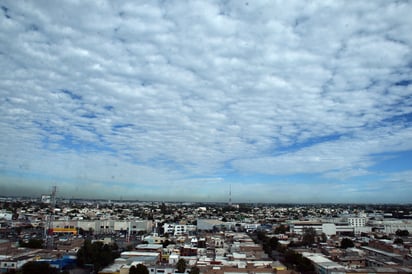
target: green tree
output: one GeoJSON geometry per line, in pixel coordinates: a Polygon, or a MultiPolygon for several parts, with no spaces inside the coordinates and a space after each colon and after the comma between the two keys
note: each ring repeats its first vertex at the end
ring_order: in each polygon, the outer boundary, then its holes
{"type": "Polygon", "coordinates": [[[139,265],[136,265],[137,274],[149,274],[149,271],[146,266],[142,264],[137,264],[139,265]]]}
{"type": "Polygon", "coordinates": [[[129,269],[129,274],[138,274],[138,272],[136,268],[136,266],[132,265],[129,269]]]}
{"type": "Polygon", "coordinates": [[[276,250],[279,244],[278,241],[280,240],[276,237],[271,237],[269,243],[270,241],[270,246],[271,250],[276,250]]]}
{"type": "Polygon", "coordinates": [[[402,238],[397,238],[394,240],[394,244],[402,245],[404,243],[402,238]]]}
{"type": "Polygon", "coordinates": [[[162,244],[165,249],[171,242],[170,243],[169,239],[166,239],[162,244]]]}
{"type": "Polygon", "coordinates": [[[200,269],[196,266],[193,266],[190,271],[190,274],[199,274],[200,273],[200,269]]]}
{"type": "Polygon", "coordinates": [[[187,265],[185,260],[181,258],[182,259],[179,259],[176,265],[176,267],[179,273],[184,273],[186,269],[187,265]]]}
{"type": "Polygon", "coordinates": [[[137,266],[132,265],[129,269],[129,274],[138,274],[136,267],[137,266]]]}
{"type": "Polygon", "coordinates": [[[344,249],[354,247],[354,244],[352,240],[348,238],[343,238],[341,241],[340,248],[344,249]]]}
{"type": "Polygon", "coordinates": [[[22,274],[57,274],[58,272],[56,268],[51,267],[48,263],[44,262],[36,262],[32,261],[27,263],[22,266],[22,274]]]}
{"type": "Polygon", "coordinates": [[[86,264],[92,264],[94,267],[96,273],[103,268],[113,262],[116,257],[118,257],[118,253],[113,250],[112,246],[110,246],[101,242],[97,242],[91,243],[91,240],[86,240],[82,246],[77,253],[77,262],[79,266],[83,266],[86,264]]]}
{"type": "Polygon", "coordinates": [[[405,237],[409,236],[409,231],[407,230],[402,230],[398,229],[396,232],[396,235],[400,237],[405,237]]]}
{"type": "Polygon", "coordinates": [[[129,270],[129,274],[149,274],[149,272],[146,266],[142,264],[138,264],[135,266],[131,266],[129,270]]]}
{"type": "Polygon", "coordinates": [[[300,254],[290,249],[288,249],[285,253],[285,263],[291,268],[293,268],[303,273],[313,272],[314,271],[314,267],[309,259],[308,259],[304,257],[300,254]]]}
{"type": "Polygon", "coordinates": [[[316,231],[314,228],[310,227],[309,228],[305,228],[304,231],[302,238],[302,244],[305,245],[309,246],[315,243],[316,231]]]}

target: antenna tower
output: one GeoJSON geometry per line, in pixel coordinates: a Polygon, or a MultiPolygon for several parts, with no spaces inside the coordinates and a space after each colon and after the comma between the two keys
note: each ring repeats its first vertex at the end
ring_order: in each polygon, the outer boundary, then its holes
{"type": "Polygon", "coordinates": [[[48,215],[47,217],[46,215],[45,235],[45,244],[47,249],[53,249],[54,247],[53,227],[54,215],[55,208],[56,204],[56,200],[57,186],[52,186],[52,188],[50,200],[50,211],[48,215]]]}
{"type": "Polygon", "coordinates": [[[230,183],[229,196],[229,206],[232,206],[231,193],[231,185],[230,183]]]}

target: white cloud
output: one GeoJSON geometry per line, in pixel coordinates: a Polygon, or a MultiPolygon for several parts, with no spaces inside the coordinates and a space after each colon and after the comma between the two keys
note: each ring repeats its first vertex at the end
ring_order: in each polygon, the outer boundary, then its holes
{"type": "Polygon", "coordinates": [[[0,92],[1,96],[0,121],[1,169],[18,171],[23,162],[31,166],[30,172],[63,178],[76,178],[76,173],[93,182],[104,181],[115,172],[117,182],[164,183],[168,181],[185,182],[185,178],[257,173],[271,175],[305,173],[318,173],[324,178],[346,178],[371,174],[370,168],[379,161],[373,154],[412,149],[410,118],[401,118],[411,112],[410,60],[412,40],[408,34],[412,21],[407,13],[411,3],[378,1],[363,3],[338,1],[305,3],[300,1],[281,3],[261,1],[245,2],[231,1],[222,3],[198,1],[182,2],[113,3],[105,1],[87,3],[73,2],[10,2],[3,3],[0,37],[0,92]],[[87,169],[81,164],[84,157],[92,168],[87,169]]]}

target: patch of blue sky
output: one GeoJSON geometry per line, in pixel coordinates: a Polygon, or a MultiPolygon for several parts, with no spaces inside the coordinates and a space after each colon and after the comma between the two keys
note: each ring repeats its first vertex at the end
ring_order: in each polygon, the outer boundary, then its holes
{"type": "Polygon", "coordinates": [[[70,134],[62,134],[63,137],[64,138],[56,142],[59,146],[60,148],[65,149],[71,150],[79,152],[104,152],[102,151],[109,152],[115,152],[115,150],[106,144],[99,142],[94,142],[82,140],[73,136],[70,134]]]}
{"type": "Polygon", "coordinates": [[[11,18],[9,14],[9,9],[5,6],[1,6],[1,8],[5,17],[8,19],[12,19],[11,18]]]}
{"type": "Polygon", "coordinates": [[[29,24],[27,28],[27,31],[36,31],[34,32],[39,31],[39,27],[35,24],[29,24]]]}
{"type": "Polygon", "coordinates": [[[389,125],[398,124],[402,124],[405,126],[410,126],[410,125],[412,122],[412,112],[408,113],[406,113],[398,115],[393,116],[389,118],[385,119],[380,122],[383,124],[391,124],[389,125]]]}
{"type": "MultiPolygon", "coordinates": [[[[183,172],[187,172],[188,169],[190,169],[190,164],[179,163],[166,155],[161,155],[154,157],[144,162],[144,164],[157,168],[169,168],[167,169],[183,172]]],[[[137,159],[137,162],[141,162],[139,164],[143,163],[140,159],[137,159]]]]}
{"type": "Polygon", "coordinates": [[[352,185],[357,187],[357,188],[361,189],[365,186],[369,185],[371,182],[375,182],[382,181],[385,177],[386,179],[386,175],[380,171],[378,172],[370,172],[367,174],[351,176],[348,180],[348,178],[345,178],[339,182],[342,182],[348,185],[352,185]]]}
{"type": "MultiPolygon", "coordinates": [[[[111,177],[106,180],[99,180],[99,181],[102,185],[108,189],[112,188],[115,186],[119,186],[124,187],[131,191],[134,190],[142,191],[146,191],[149,189],[152,191],[159,189],[160,190],[164,189],[164,186],[158,186],[154,185],[154,184],[149,187],[146,185],[144,183],[148,183],[144,181],[143,184],[135,183],[140,180],[138,178],[127,180],[117,180],[116,175],[112,175],[111,177]]],[[[123,196],[140,196],[139,192],[134,191],[133,193],[123,193],[122,197],[123,196]]]]}
{"type": "Polygon", "coordinates": [[[399,81],[395,83],[395,86],[408,86],[412,84],[412,80],[410,79],[406,79],[399,81]]]}
{"type": "Polygon", "coordinates": [[[61,89],[60,91],[64,94],[68,96],[73,100],[82,100],[82,96],[75,93],[67,89],[61,89]]]}
{"type": "Polygon", "coordinates": [[[52,176],[47,174],[42,173],[34,172],[29,168],[31,167],[25,168],[21,168],[19,165],[16,169],[0,170],[0,176],[3,177],[7,177],[23,179],[27,179],[33,181],[33,180],[42,181],[60,181],[64,180],[66,181],[69,179],[65,177],[56,176],[52,176]]]}
{"type": "Polygon", "coordinates": [[[110,105],[107,105],[103,106],[104,109],[108,111],[112,111],[114,108],[114,106],[110,105]]]}
{"type": "Polygon", "coordinates": [[[91,119],[99,118],[98,117],[95,113],[91,112],[81,115],[81,117],[91,119]]]}
{"type": "Polygon", "coordinates": [[[275,150],[271,151],[272,156],[273,155],[286,153],[295,152],[308,147],[323,143],[336,141],[347,135],[339,134],[330,134],[332,135],[321,136],[307,139],[301,142],[296,141],[293,145],[280,147],[276,147],[275,150]]]}
{"type": "Polygon", "coordinates": [[[126,129],[132,129],[135,134],[143,134],[148,132],[148,131],[145,127],[141,127],[141,126],[129,123],[124,123],[126,124],[118,124],[114,125],[111,127],[112,133],[117,134],[121,134],[122,131],[126,129]]]}
{"type": "Polygon", "coordinates": [[[81,124],[75,125],[78,127],[95,134],[98,138],[100,142],[94,142],[86,141],[76,138],[69,133],[65,132],[47,124],[37,121],[32,122],[45,132],[42,139],[43,148],[50,150],[57,151],[63,150],[86,151],[95,151],[116,152],[109,145],[103,141],[103,136],[98,134],[93,127],[81,124]],[[56,140],[49,137],[52,136],[61,136],[60,140],[56,140]],[[58,147],[51,146],[57,143],[58,147]]]}
{"type": "Polygon", "coordinates": [[[405,159],[412,159],[412,150],[407,151],[397,152],[391,152],[378,154],[373,156],[377,162],[375,165],[369,168],[371,171],[380,172],[397,172],[411,170],[412,168],[412,162],[405,159]]]}
{"type": "Polygon", "coordinates": [[[122,124],[117,124],[112,126],[112,130],[116,131],[119,130],[123,129],[124,128],[130,128],[134,126],[134,124],[129,123],[126,123],[122,124]]]}
{"type": "Polygon", "coordinates": [[[229,175],[227,174],[223,174],[219,175],[226,180],[225,181],[236,183],[257,183],[272,184],[276,184],[277,182],[294,184],[299,183],[305,184],[311,181],[317,180],[318,181],[320,180],[317,174],[302,174],[282,175],[278,175],[256,174],[257,173],[249,174],[242,174],[234,173],[229,175]]]}
{"type": "Polygon", "coordinates": [[[31,122],[38,127],[45,133],[43,136],[42,140],[43,148],[47,148],[49,144],[51,141],[49,137],[50,135],[57,136],[63,134],[56,128],[52,126],[48,125],[48,123],[44,123],[39,121],[35,121],[35,120],[31,122]]]}
{"type": "Polygon", "coordinates": [[[393,105],[393,107],[404,106],[412,106],[412,94],[407,94],[409,95],[403,96],[401,99],[400,98],[398,102],[393,105]]]}

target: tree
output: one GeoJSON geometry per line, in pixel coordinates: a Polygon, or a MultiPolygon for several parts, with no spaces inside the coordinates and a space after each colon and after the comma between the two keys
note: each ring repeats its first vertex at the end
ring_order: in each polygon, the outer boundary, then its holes
{"type": "Polygon", "coordinates": [[[403,239],[401,238],[397,238],[394,240],[394,244],[401,245],[403,244],[403,239]]]}
{"type": "Polygon", "coordinates": [[[275,233],[278,234],[284,234],[288,231],[288,227],[282,224],[281,225],[275,228],[275,233]]]}
{"type": "Polygon", "coordinates": [[[310,260],[304,257],[300,254],[290,249],[288,249],[285,253],[285,262],[288,266],[297,270],[300,272],[312,272],[314,271],[314,267],[310,260]]]}
{"type": "Polygon", "coordinates": [[[96,273],[103,268],[113,262],[116,257],[118,257],[118,253],[113,250],[112,246],[106,245],[101,242],[97,242],[91,243],[91,240],[86,240],[82,246],[77,253],[77,262],[79,266],[83,266],[86,264],[92,264],[94,267],[96,273]]]}
{"type": "Polygon", "coordinates": [[[199,274],[200,273],[200,269],[196,266],[193,266],[190,271],[189,273],[192,274],[199,274]]]}
{"type": "Polygon", "coordinates": [[[142,264],[138,264],[135,266],[131,266],[129,270],[129,274],[149,274],[149,272],[146,266],[142,264]]]}
{"type": "Polygon", "coordinates": [[[129,274],[138,274],[136,267],[133,265],[129,268],[129,274]]]}
{"type": "Polygon", "coordinates": [[[309,228],[305,228],[304,231],[302,238],[302,244],[305,245],[309,246],[315,243],[316,230],[314,228],[310,227],[309,228]]]}
{"type": "Polygon", "coordinates": [[[352,240],[348,238],[343,238],[341,241],[340,248],[344,249],[354,247],[354,244],[352,240]]]}
{"type": "Polygon", "coordinates": [[[22,274],[56,274],[58,273],[56,268],[51,267],[48,263],[44,262],[36,262],[32,261],[27,263],[22,266],[22,274]]]}
{"type": "Polygon", "coordinates": [[[186,269],[186,267],[187,265],[185,260],[181,258],[182,259],[179,259],[176,265],[176,267],[179,273],[184,273],[186,269]]]}
{"type": "Polygon", "coordinates": [[[407,230],[402,230],[398,229],[396,232],[396,235],[400,237],[405,237],[409,236],[409,231],[407,230]]]}
{"type": "Polygon", "coordinates": [[[276,237],[274,237],[270,238],[270,242],[269,240],[271,250],[276,250],[279,244],[278,241],[280,240],[276,237]]]}

